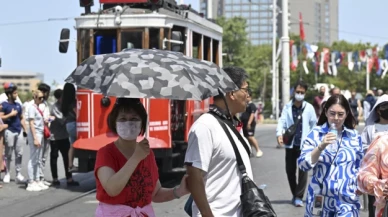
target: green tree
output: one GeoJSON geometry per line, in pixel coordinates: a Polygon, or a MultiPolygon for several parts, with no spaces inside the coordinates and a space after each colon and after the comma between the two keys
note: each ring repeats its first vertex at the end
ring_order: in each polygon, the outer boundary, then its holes
{"type": "Polygon", "coordinates": [[[219,17],[216,21],[218,25],[220,25],[223,29],[223,37],[222,41],[223,45],[222,49],[224,54],[223,57],[223,62],[225,66],[230,65],[243,66],[244,57],[246,56],[248,41],[246,29],[247,27],[246,20],[241,17],[235,17],[228,19],[224,17],[219,17]]]}

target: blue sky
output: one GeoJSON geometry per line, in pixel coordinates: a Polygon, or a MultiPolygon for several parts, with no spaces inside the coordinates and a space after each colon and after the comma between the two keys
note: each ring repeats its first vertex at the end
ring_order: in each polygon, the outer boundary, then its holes
{"type": "MultiPolygon", "coordinates": [[[[75,39],[76,35],[74,29],[75,22],[72,18],[77,16],[83,12],[83,8],[79,8],[79,0],[20,0],[18,1],[0,1],[0,8],[2,9],[0,15],[0,55],[2,58],[2,65],[0,71],[28,71],[45,73],[45,82],[51,84],[54,79],[60,83],[69,75],[76,66],[76,60],[75,43],[70,43],[68,54],[62,54],[58,52],[58,43],[60,32],[62,28],[71,28],[71,37],[75,39]],[[36,23],[32,23],[20,25],[3,25],[17,22],[47,20],[50,18],[71,18],[66,21],[56,21],[36,23]]],[[[384,18],[388,5],[388,1],[384,0],[339,0],[339,22],[340,38],[353,42],[359,41],[377,43],[383,46],[388,40],[388,29],[384,18]]],[[[192,4],[193,8],[198,9],[199,0],[185,0],[186,4],[192,4]]],[[[98,0],[95,0],[95,5],[93,11],[97,10],[98,0]]]]}

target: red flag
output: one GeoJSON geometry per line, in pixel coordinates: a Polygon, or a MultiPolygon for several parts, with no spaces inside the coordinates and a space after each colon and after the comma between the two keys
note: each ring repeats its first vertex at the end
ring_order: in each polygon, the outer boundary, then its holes
{"type": "Polygon", "coordinates": [[[300,37],[301,41],[304,41],[305,39],[305,34],[302,18],[302,14],[303,13],[299,12],[299,16],[300,32],[300,37]]]}

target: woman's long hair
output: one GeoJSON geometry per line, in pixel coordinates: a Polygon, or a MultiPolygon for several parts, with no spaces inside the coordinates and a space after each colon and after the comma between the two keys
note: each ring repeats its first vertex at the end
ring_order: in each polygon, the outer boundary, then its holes
{"type": "Polygon", "coordinates": [[[76,102],[76,91],[74,85],[70,83],[66,83],[64,86],[62,98],[61,111],[64,116],[67,116],[69,112],[72,108],[76,102]]]}
{"type": "Polygon", "coordinates": [[[318,121],[316,125],[321,126],[324,124],[328,122],[327,116],[326,115],[327,111],[332,105],[337,104],[341,105],[345,110],[347,116],[346,117],[344,124],[344,126],[350,129],[354,129],[356,125],[356,120],[351,111],[350,105],[347,99],[341,94],[335,94],[337,95],[333,95],[328,99],[323,108],[318,121]]]}

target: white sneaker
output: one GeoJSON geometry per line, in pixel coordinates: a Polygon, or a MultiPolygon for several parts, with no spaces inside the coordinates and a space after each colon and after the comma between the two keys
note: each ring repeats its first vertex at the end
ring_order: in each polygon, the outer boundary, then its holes
{"type": "Polygon", "coordinates": [[[10,173],[6,173],[3,179],[3,182],[6,183],[10,183],[10,173]]]}
{"type": "Polygon", "coordinates": [[[47,186],[51,186],[51,183],[44,180],[41,180],[42,183],[47,186]]]}
{"type": "Polygon", "coordinates": [[[39,186],[40,189],[41,187],[41,190],[48,190],[46,189],[50,188],[41,181],[40,182],[39,181],[37,185],[39,186]]]}
{"type": "Polygon", "coordinates": [[[29,183],[26,189],[28,191],[33,191],[38,192],[36,191],[41,191],[42,189],[38,184],[37,182],[31,182],[33,183],[29,183]]]}
{"type": "Polygon", "coordinates": [[[16,182],[19,183],[24,183],[25,180],[23,179],[25,179],[23,175],[20,173],[18,173],[16,177],[16,182]]]}

